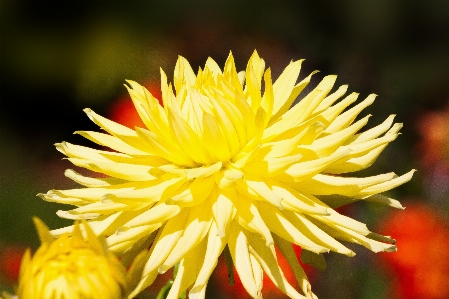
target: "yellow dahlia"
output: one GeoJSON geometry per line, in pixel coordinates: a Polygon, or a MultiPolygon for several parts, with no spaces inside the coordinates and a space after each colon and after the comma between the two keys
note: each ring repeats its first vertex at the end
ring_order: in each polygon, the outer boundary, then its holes
{"type": "MultiPolygon", "coordinates": [[[[77,133],[112,151],[94,149],[63,142],[55,146],[75,165],[107,176],[103,178],[84,176],[72,170],[65,171],[67,176],[85,187],[68,190],[53,190],[40,195],[44,200],[78,206],[73,210],[57,212],[60,217],[71,219],[87,219],[95,233],[106,236],[109,249],[120,256],[125,265],[132,264],[129,275],[134,282],[130,299],[151,284],[157,276],[179,263],[179,270],[168,297],[174,299],[188,289],[190,298],[204,298],[207,283],[221,253],[229,252],[238,274],[247,292],[254,298],[261,298],[262,280],[264,271],[278,288],[292,298],[313,298],[313,294],[304,272],[298,262],[291,245],[296,244],[302,247],[305,259],[319,262],[324,252],[334,251],[351,257],[355,253],[337,240],[360,244],[375,252],[396,250],[392,239],[371,233],[364,224],[336,212],[333,207],[363,199],[401,208],[400,203],[381,194],[411,179],[413,171],[401,176],[389,173],[366,177],[354,177],[346,174],[369,167],[387,145],[397,137],[401,124],[394,124],[392,115],[381,124],[362,133],[369,116],[355,120],[359,113],[374,101],[375,95],[368,96],[365,100],[345,111],[358,98],[355,92],[338,101],[347,91],[346,84],[330,94],[337,76],[327,76],[295,105],[294,101],[309,83],[313,73],[297,83],[302,61],[291,62],[274,83],[264,62],[255,51],[248,62],[246,71],[237,72],[232,54],[228,57],[223,70],[210,57],[196,75],[185,58],[179,57],[174,72],[174,86],[168,83],[167,76],[161,71],[162,107],[147,89],[130,80],[127,87],[137,110],[145,125],[131,129],[102,117],[89,109],[85,110],[90,119],[107,132],[82,131],[77,133]],[[288,261],[297,279],[301,294],[286,280],[277,262],[275,244],[288,261]]],[[[52,231],[56,235],[70,231],[69,227],[52,231]]]]}
{"type": "Polygon", "coordinates": [[[83,236],[78,222],[75,223],[71,236],[67,233],[56,239],[52,236],[47,226],[36,217],[34,221],[42,244],[32,258],[29,249],[25,254],[22,261],[18,290],[17,294],[19,299],[101,299],[105,298],[118,299],[127,298],[127,283],[126,270],[119,261],[95,235],[88,225],[84,222],[85,239],[83,236]]]}

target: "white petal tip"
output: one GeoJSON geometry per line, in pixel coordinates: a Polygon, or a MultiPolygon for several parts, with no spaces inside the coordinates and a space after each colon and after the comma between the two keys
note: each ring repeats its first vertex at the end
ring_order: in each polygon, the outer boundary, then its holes
{"type": "Polygon", "coordinates": [[[397,250],[397,246],[393,245],[391,246],[389,246],[384,249],[385,252],[396,252],[397,250]]]}
{"type": "Polygon", "coordinates": [[[164,274],[165,272],[169,270],[169,268],[167,266],[163,265],[161,265],[158,269],[158,273],[160,274],[164,274]]]}

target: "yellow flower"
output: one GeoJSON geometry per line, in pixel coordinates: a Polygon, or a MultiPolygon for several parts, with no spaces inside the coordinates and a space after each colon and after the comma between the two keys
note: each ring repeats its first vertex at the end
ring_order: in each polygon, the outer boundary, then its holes
{"type": "Polygon", "coordinates": [[[25,254],[22,261],[17,295],[21,299],[101,299],[105,298],[118,299],[126,298],[127,292],[127,283],[126,270],[116,257],[100,242],[86,223],[84,223],[84,228],[87,238],[83,238],[79,224],[76,222],[70,238],[68,233],[60,236],[58,239],[54,239],[47,227],[40,219],[33,218],[42,244],[32,258],[29,249],[25,254]]]}
{"type": "MultiPolygon", "coordinates": [[[[358,98],[354,92],[339,101],[348,88],[343,85],[330,94],[337,76],[327,76],[295,105],[294,101],[309,83],[313,73],[297,83],[302,61],[291,62],[273,84],[271,72],[255,51],[247,64],[246,71],[237,72],[232,54],[228,57],[223,70],[210,57],[196,75],[185,58],[179,57],[174,72],[174,90],[161,70],[161,86],[163,106],[142,86],[130,80],[127,87],[135,106],[146,127],[131,129],[106,119],[89,109],[85,110],[90,119],[107,132],[82,131],[78,133],[90,140],[113,151],[98,150],[63,142],[55,146],[75,165],[103,174],[105,178],[87,177],[68,169],[65,175],[87,188],[67,190],[52,190],[40,196],[45,200],[79,206],[73,210],[57,212],[60,217],[71,219],[88,219],[95,233],[106,236],[109,248],[121,257],[125,265],[133,264],[128,275],[134,280],[132,297],[151,284],[159,273],[163,273],[179,262],[179,270],[168,297],[173,299],[189,288],[189,298],[204,298],[207,283],[221,253],[230,252],[232,260],[245,288],[253,298],[261,298],[262,279],[264,271],[279,289],[292,298],[304,298],[285,278],[278,264],[274,246],[285,256],[294,272],[302,293],[309,298],[313,297],[308,281],[294,254],[291,243],[303,247],[304,259],[320,264],[323,252],[334,251],[351,257],[355,253],[337,240],[360,244],[375,252],[396,250],[392,239],[371,233],[364,224],[336,212],[333,207],[363,199],[401,208],[398,201],[379,194],[411,180],[413,171],[401,176],[389,173],[366,177],[353,177],[345,174],[369,167],[387,145],[397,137],[402,124],[393,124],[393,115],[374,128],[361,132],[368,120],[368,116],[355,121],[358,114],[375,100],[373,95],[348,110],[343,111],[358,98]]],[[[55,235],[70,231],[69,227],[53,231],[55,235]]]]}

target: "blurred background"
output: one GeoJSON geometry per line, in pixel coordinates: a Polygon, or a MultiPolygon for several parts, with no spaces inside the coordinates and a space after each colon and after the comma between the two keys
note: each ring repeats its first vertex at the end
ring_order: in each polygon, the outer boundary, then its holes
{"type": "MultiPolygon", "coordinates": [[[[320,70],[310,87],[327,74],[338,74],[337,86],[349,83],[349,92],[358,91],[361,100],[371,93],[378,94],[377,101],[362,114],[372,114],[369,127],[375,126],[391,114],[397,114],[396,121],[404,123],[402,135],[385,150],[376,163],[361,175],[394,171],[400,175],[413,168],[418,170],[411,182],[392,191],[388,195],[401,201],[407,208],[403,211],[358,202],[341,211],[367,224],[370,229],[397,239],[398,253],[375,254],[359,246],[351,246],[358,256],[351,258],[330,253],[326,257],[328,268],[323,272],[306,267],[314,290],[320,299],[361,298],[449,298],[449,80],[449,1],[130,1],[78,1],[1,1],[0,6],[0,290],[13,290],[23,252],[26,247],[36,249],[39,243],[31,219],[36,214],[53,229],[69,224],[56,216],[55,211],[68,207],[45,202],[35,196],[38,192],[75,187],[63,174],[65,169],[72,167],[52,145],[64,141],[89,146],[88,141],[71,133],[77,130],[98,130],[81,109],[88,107],[100,114],[131,126],[136,120],[124,87],[125,79],[132,79],[146,86],[157,96],[160,78],[159,66],[171,77],[178,54],[186,57],[194,69],[202,67],[209,55],[222,65],[231,50],[235,58],[238,70],[244,69],[252,52],[256,49],[276,78],[289,61],[306,58],[300,77],[304,77],[314,70],[320,70]]],[[[218,266],[207,292],[208,298],[246,298],[238,281],[234,287],[227,286],[225,266],[218,266]]],[[[264,298],[284,298],[266,281],[264,288],[264,298]]],[[[153,298],[157,285],[142,294],[139,298],[153,298]]]]}

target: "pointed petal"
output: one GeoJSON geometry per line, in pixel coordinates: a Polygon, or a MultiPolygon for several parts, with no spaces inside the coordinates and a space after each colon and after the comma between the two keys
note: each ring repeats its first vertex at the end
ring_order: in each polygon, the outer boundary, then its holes
{"type": "Polygon", "coordinates": [[[188,90],[194,85],[196,78],[195,74],[190,65],[188,61],[183,57],[178,55],[178,59],[175,66],[174,75],[174,85],[178,95],[182,86],[188,90]]]}
{"type": "Polygon", "coordinates": [[[159,273],[164,273],[185,257],[185,254],[197,246],[204,238],[209,230],[212,221],[212,217],[209,205],[208,203],[204,203],[198,206],[190,208],[190,214],[182,236],[179,239],[174,247],[170,252],[166,259],[159,268],[159,273]]]}
{"type": "Polygon", "coordinates": [[[349,149],[341,149],[330,155],[324,157],[309,161],[301,162],[294,164],[287,169],[285,173],[290,176],[296,181],[304,180],[306,178],[311,177],[321,172],[330,164],[341,159],[349,154],[351,150],[349,149]]]}
{"type": "Polygon", "coordinates": [[[37,217],[33,217],[33,221],[35,225],[41,244],[51,244],[55,239],[51,234],[49,229],[42,220],[41,220],[37,217]]]}
{"type": "Polygon", "coordinates": [[[270,230],[267,226],[262,218],[254,201],[239,194],[238,198],[234,199],[234,204],[236,211],[236,218],[239,224],[249,231],[259,234],[266,242],[266,246],[271,246],[274,242],[270,230]]]}
{"type": "Polygon", "coordinates": [[[178,205],[173,205],[167,204],[163,202],[158,203],[158,204],[135,217],[121,227],[129,228],[158,223],[164,223],[175,216],[180,213],[181,209],[178,205]]]}
{"type": "Polygon", "coordinates": [[[90,131],[76,131],[75,134],[78,134],[96,143],[110,148],[116,151],[127,154],[134,155],[145,155],[152,154],[148,150],[144,150],[138,149],[126,143],[120,139],[114,136],[107,134],[90,131]]]}
{"type": "Polygon", "coordinates": [[[412,170],[407,173],[403,175],[388,181],[369,187],[365,189],[358,195],[362,197],[362,198],[367,197],[372,195],[390,190],[407,182],[410,181],[413,175],[416,170],[412,170]]]}
{"type": "Polygon", "coordinates": [[[221,238],[228,234],[230,224],[233,219],[236,212],[232,202],[224,193],[214,190],[210,198],[213,201],[212,210],[214,221],[217,227],[217,233],[221,238]]]}
{"type": "Polygon", "coordinates": [[[190,251],[180,262],[177,274],[169,293],[165,299],[178,299],[182,293],[194,283],[195,279],[198,275],[200,270],[200,265],[202,265],[205,258],[206,250],[207,243],[205,239],[200,243],[195,250],[190,251]]]}
{"type": "Polygon", "coordinates": [[[273,248],[272,250],[261,242],[260,238],[248,232],[247,234],[249,249],[250,254],[252,254],[262,267],[265,272],[275,285],[284,293],[291,298],[300,299],[307,299],[297,292],[290,284],[285,277],[279,265],[273,248]]]}
{"type": "MultiPolygon", "coordinates": [[[[246,234],[241,229],[238,224],[234,223],[230,231],[230,235],[228,240],[228,244],[231,255],[236,269],[242,283],[244,287],[248,293],[252,298],[258,299],[262,299],[261,288],[260,284],[258,283],[259,279],[254,277],[255,273],[253,269],[254,265],[251,260],[248,245],[246,234]]],[[[265,246],[263,242],[261,246],[265,246]]]]}
{"type": "Polygon", "coordinates": [[[311,285],[308,279],[306,274],[303,269],[299,263],[296,255],[293,249],[292,244],[279,237],[275,235],[274,237],[276,245],[282,254],[286,259],[289,265],[293,271],[295,278],[301,290],[308,299],[313,298],[313,294],[311,290],[311,285]]]}
{"type": "Polygon", "coordinates": [[[296,82],[298,78],[303,60],[297,60],[299,61],[292,62],[286,67],[282,73],[278,78],[273,85],[274,100],[273,113],[274,114],[273,119],[275,119],[284,113],[288,110],[295,99],[299,92],[297,92],[295,98],[291,97],[296,82]]]}
{"type": "Polygon", "coordinates": [[[187,223],[189,212],[186,208],[185,210],[183,210],[176,216],[167,221],[160,234],[152,245],[150,258],[148,260],[143,270],[142,275],[143,276],[149,275],[152,271],[157,271],[160,266],[167,258],[181,236],[184,232],[187,223]]]}
{"type": "Polygon", "coordinates": [[[274,233],[281,237],[290,242],[298,245],[304,248],[317,253],[326,252],[330,250],[316,243],[311,240],[300,230],[296,227],[284,216],[282,212],[276,209],[273,209],[271,205],[260,202],[257,204],[260,214],[268,227],[274,233]]]}
{"type": "Polygon", "coordinates": [[[208,235],[207,242],[207,248],[204,257],[204,262],[201,267],[201,269],[196,277],[196,280],[190,291],[189,296],[190,299],[199,298],[204,298],[207,283],[213,271],[217,264],[220,255],[224,248],[227,243],[225,239],[219,236],[216,224],[213,221],[208,235]]]}
{"type": "Polygon", "coordinates": [[[357,105],[343,113],[338,116],[329,126],[325,131],[327,133],[334,133],[339,131],[346,127],[353,122],[353,121],[361,111],[373,103],[376,97],[376,95],[375,94],[371,94],[363,101],[357,105]]]}
{"type": "Polygon", "coordinates": [[[351,250],[349,249],[319,228],[301,214],[287,211],[283,213],[287,219],[307,237],[314,242],[335,252],[349,256],[353,256],[356,254],[351,250]]]}
{"type": "Polygon", "coordinates": [[[168,107],[168,112],[170,127],[170,129],[172,136],[176,142],[186,154],[187,154],[196,162],[200,164],[206,165],[210,163],[204,147],[202,146],[200,141],[198,140],[198,136],[184,120],[175,112],[168,107]]]}
{"type": "Polygon", "coordinates": [[[317,195],[328,195],[337,194],[347,196],[355,196],[359,197],[360,192],[365,188],[376,185],[383,182],[388,181],[396,177],[396,175],[393,172],[389,173],[373,176],[357,178],[359,177],[346,177],[323,174],[318,174],[311,178],[301,181],[294,185],[296,190],[300,191],[301,193],[305,193],[317,195]]]}
{"type": "Polygon", "coordinates": [[[102,178],[90,177],[84,176],[71,169],[67,169],[64,173],[66,177],[76,182],[77,183],[86,187],[92,187],[90,188],[99,187],[103,187],[120,184],[124,183],[126,181],[112,177],[108,178],[102,178]]]}

